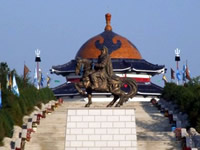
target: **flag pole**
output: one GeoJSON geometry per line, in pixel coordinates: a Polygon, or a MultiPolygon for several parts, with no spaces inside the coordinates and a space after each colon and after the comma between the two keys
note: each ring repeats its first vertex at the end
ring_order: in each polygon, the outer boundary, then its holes
{"type": "Polygon", "coordinates": [[[24,81],[23,79],[24,83],[24,87],[25,89],[26,85],[25,79],[26,81],[25,76],[25,60],[24,63],[24,81]]]}
{"type": "MultiPolygon", "coordinates": [[[[180,61],[180,49],[176,48],[175,51],[175,59],[176,63],[177,73],[178,74],[180,74],[179,70],[179,66],[178,62],[180,61]]],[[[179,83],[178,75],[177,76],[177,86],[179,83]]]]}
{"type": "Polygon", "coordinates": [[[40,89],[40,85],[38,81],[39,81],[39,62],[41,62],[40,54],[40,50],[38,48],[35,52],[36,57],[35,60],[35,61],[37,65],[37,80],[36,85],[37,83],[37,89],[40,89]]]}
{"type": "MultiPolygon", "coordinates": [[[[178,72],[179,70],[179,68],[178,61],[176,61],[176,68],[178,72]]],[[[177,85],[179,85],[179,79],[177,79],[177,85]]]]}
{"type": "MultiPolygon", "coordinates": [[[[39,82],[39,62],[37,62],[37,82],[38,80],[39,82]]],[[[38,85],[38,86],[40,90],[40,86],[39,83],[38,81],[38,85]]]]}
{"type": "Polygon", "coordinates": [[[186,60],[186,64],[185,73],[185,79],[186,77],[185,83],[187,83],[187,72],[186,74],[188,67],[187,62],[187,58],[186,60]]]}

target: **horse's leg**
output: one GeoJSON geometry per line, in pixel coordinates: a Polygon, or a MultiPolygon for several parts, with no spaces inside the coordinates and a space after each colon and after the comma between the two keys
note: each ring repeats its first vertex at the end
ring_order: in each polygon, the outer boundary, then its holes
{"type": "Polygon", "coordinates": [[[116,107],[121,107],[119,106],[123,105],[123,96],[120,96],[120,100],[119,101],[115,106],[116,107]]]}
{"type": "Polygon", "coordinates": [[[121,107],[119,106],[123,105],[124,101],[127,99],[126,96],[125,92],[121,91],[121,93],[119,97],[120,97],[120,98],[119,102],[114,106],[116,107],[121,107]]]}
{"type": "Polygon", "coordinates": [[[80,94],[84,95],[86,93],[80,88],[83,87],[83,83],[82,82],[78,82],[78,83],[73,84],[75,85],[75,87],[80,94]]]}
{"type": "Polygon", "coordinates": [[[85,107],[89,107],[92,103],[92,90],[90,89],[86,89],[88,98],[88,102],[85,106],[85,107]]]}
{"type": "Polygon", "coordinates": [[[108,107],[112,107],[114,104],[119,98],[119,96],[114,94],[113,94],[114,98],[113,99],[107,106],[108,107]]]}

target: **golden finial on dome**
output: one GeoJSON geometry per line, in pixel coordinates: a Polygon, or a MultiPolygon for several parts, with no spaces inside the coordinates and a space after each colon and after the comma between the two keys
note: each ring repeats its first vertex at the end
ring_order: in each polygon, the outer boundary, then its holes
{"type": "Polygon", "coordinates": [[[105,31],[111,31],[112,29],[112,28],[110,24],[111,19],[111,15],[112,14],[108,13],[105,15],[106,21],[105,31]]]}

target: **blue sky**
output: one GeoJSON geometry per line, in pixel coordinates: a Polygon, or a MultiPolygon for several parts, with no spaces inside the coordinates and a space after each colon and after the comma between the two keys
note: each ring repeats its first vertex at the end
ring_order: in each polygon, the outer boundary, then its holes
{"type": "MultiPolygon", "coordinates": [[[[35,56],[34,52],[37,48],[41,50],[41,57],[42,61],[40,66],[44,74],[49,73],[50,66],[63,64],[74,58],[81,45],[90,38],[104,31],[105,23],[105,14],[109,12],[112,16],[111,24],[113,31],[129,39],[139,50],[143,58],[152,63],[161,65],[165,65],[168,70],[167,75],[168,80],[170,80],[170,66],[175,70],[176,64],[173,57],[175,57],[174,50],[178,47],[181,51],[181,59],[180,66],[182,66],[187,60],[192,77],[200,75],[200,62],[199,58],[200,54],[200,21],[199,17],[200,13],[200,0],[128,0],[124,1],[114,0],[100,0],[102,1],[88,0],[81,1],[75,0],[71,1],[63,0],[50,0],[46,1],[36,0],[29,1],[23,0],[0,0],[0,62],[7,62],[11,69],[16,69],[19,74],[23,75],[23,66],[24,61],[31,71],[30,76],[33,77],[34,69],[36,64],[34,63],[35,56]]],[[[161,76],[153,77],[153,82],[162,85],[161,76]]],[[[50,75],[55,80],[57,79],[64,83],[65,80],[62,76],[50,75]]],[[[61,83],[52,83],[53,87],[61,83]]]]}

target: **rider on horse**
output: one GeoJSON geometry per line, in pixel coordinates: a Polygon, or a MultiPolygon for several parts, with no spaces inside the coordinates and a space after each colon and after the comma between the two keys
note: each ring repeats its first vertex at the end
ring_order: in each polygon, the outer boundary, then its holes
{"type": "Polygon", "coordinates": [[[107,86],[107,82],[106,81],[114,75],[111,59],[108,53],[108,48],[105,46],[103,46],[103,49],[101,51],[101,55],[99,55],[97,64],[95,64],[95,70],[96,70],[95,72],[91,74],[91,79],[93,86],[92,84],[92,89],[98,89],[102,87],[107,86]],[[101,87],[99,87],[98,83],[98,79],[99,77],[102,81],[101,87]]]}
{"type": "Polygon", "coordinates": [[[107,106],[107,107],[111,107],[118,99],[120,99],[116,106],[117,107],[121,106],[124,102],[133,97],[137,92],[137,85],[135,81],[131,78],[121,78],[115,75],[113,71],[111,59],[108,53],[108,49],[104,46],[99,57],[97,62],[94,66],[95,70],[94,71],[93,66],[91,60],[77,58],[76,74],[82,73],[82,77],[80,81],[80,82],[75,83],[75,86],[79,93],[83,94],[87,93],[88,101],[88,102],[85,106],[85,107],[89,107],[92,103],[92,93],[94,90],[97,91],[108,92],[112,93],[113,97],[113,99],[107,106]],[[130,89],[128,93],[127,93],[121,89],[125,83],[126,84],[128,85],[130,89]],[[86,91],[85,91],[81,88],[85,88],[86,91]]]}

